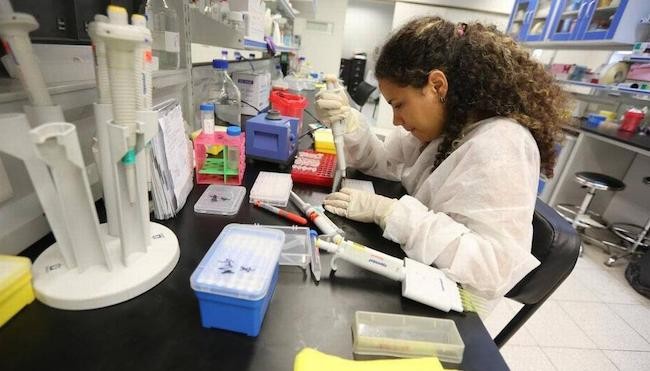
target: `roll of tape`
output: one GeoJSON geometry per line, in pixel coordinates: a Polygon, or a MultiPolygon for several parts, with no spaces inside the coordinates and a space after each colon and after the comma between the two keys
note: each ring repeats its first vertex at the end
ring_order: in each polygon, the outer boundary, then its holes
{"type": "Polygon", "coordinates": [[[625,81],[627,74],[629,70],[629,64],[622,62],[618,62],[616,63],[608,64],[601,68],[599,76],[599,82],[602,84],[609,84],[620,83],[625,81]]]}

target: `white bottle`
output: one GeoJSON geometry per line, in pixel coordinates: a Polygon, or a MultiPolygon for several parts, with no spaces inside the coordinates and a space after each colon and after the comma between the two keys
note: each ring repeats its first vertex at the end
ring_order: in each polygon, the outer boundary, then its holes
{"type": "MultiPolygon", "coordinates": [[[[229,169],[239,169],[240,158],[240,154],[239,147],[230,145],[227,148],[227,161],[229,169]]],[[[229,126],[227,129],[227,135],[230,137],[239,137],[241,133],[241,129],[236,126],[229,126]]]]}
{"type": "Polygon", "coordinates": [[[208,100],[214,103],[215,107],[216,119],[215,123],[222,126],[233,125],[240,126],[241,116],[241,96],[239,90],[230,77],[227,72],[228,66],[228,61],[224,60],[217,59],[213,60],[214,76],[214,80],[208,94],[208,100]]]}
{"type": "Polygon", "coordinates": [[[205,134],[213,134],[215,129],[215,108],[213,103],[202,103],[200,106],[201,119],[202,127],[202,132],[205,134]]]}
{"type": "Polygon", "coordinates": [[[147,27],[151,30],[153,39],[153,55],[158,61],[158,68],[161,70],[172,70],[179,69],[180,65],[180,51],[179,22],[177,14],[173,8],[169,6],[166,0],[147,0],[145,11],[147,18],[147,27]]]}

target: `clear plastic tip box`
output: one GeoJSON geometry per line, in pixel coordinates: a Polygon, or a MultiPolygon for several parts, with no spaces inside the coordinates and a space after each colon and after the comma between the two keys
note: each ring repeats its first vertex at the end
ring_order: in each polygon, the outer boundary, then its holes
{"type": "Polygon", "coordinates": [[[274,292],[278,277],[278,261],[286,237],[282,231],[243,225],[230,225],[225,227],[199,264],[190,279],[191,286],[199,300],[202,325],[207,328],[219,328],[255,336],[259,334],[266,310],[274,292]]]}

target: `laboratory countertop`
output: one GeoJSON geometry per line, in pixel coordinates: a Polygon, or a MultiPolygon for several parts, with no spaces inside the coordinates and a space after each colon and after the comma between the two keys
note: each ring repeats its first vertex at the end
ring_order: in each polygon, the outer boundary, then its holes
{"type": "Polygon", "coordinates": [[[590,133],[610,139],[620,143],[626,144],[645,151],[650,151],[650,135],[641,135],[637,133],[636,134],[618,130],[613,127],[596,127],[598,128],[591,127],[585,123],[581,123],[580,130],[584,132],[590,133]]]}

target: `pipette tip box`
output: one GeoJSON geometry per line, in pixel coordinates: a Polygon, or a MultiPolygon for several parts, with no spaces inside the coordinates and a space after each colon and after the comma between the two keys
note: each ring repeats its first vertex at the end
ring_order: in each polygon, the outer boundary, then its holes
{"type": "Polygon", "coordinates": [[[251,204],[257,201],[280,207],[286,207],[288,203],[289,197],[293,186],[293,182],[290,174],[282,173],[260,171],[250,192],[249,199],[251,204]]]}
{"type": "Polygon", "coordinates": [[[259,334],[265,314],[277,283],[279,268],[278,262],[285,238],[282,231],[243,225],[232,224],[225,227],[199,264],[190,279],[190,283],[199,301],[199,307],[203,327],[223,329],[255,336],[259,334]]]}
{"type": "Polygon", "coordinates": [[[24,257],[6,256],[0,254],[0,328],[23,308],[34,300],[34,294],[31,283],[31,263],[29,259],[24,257]]]}

